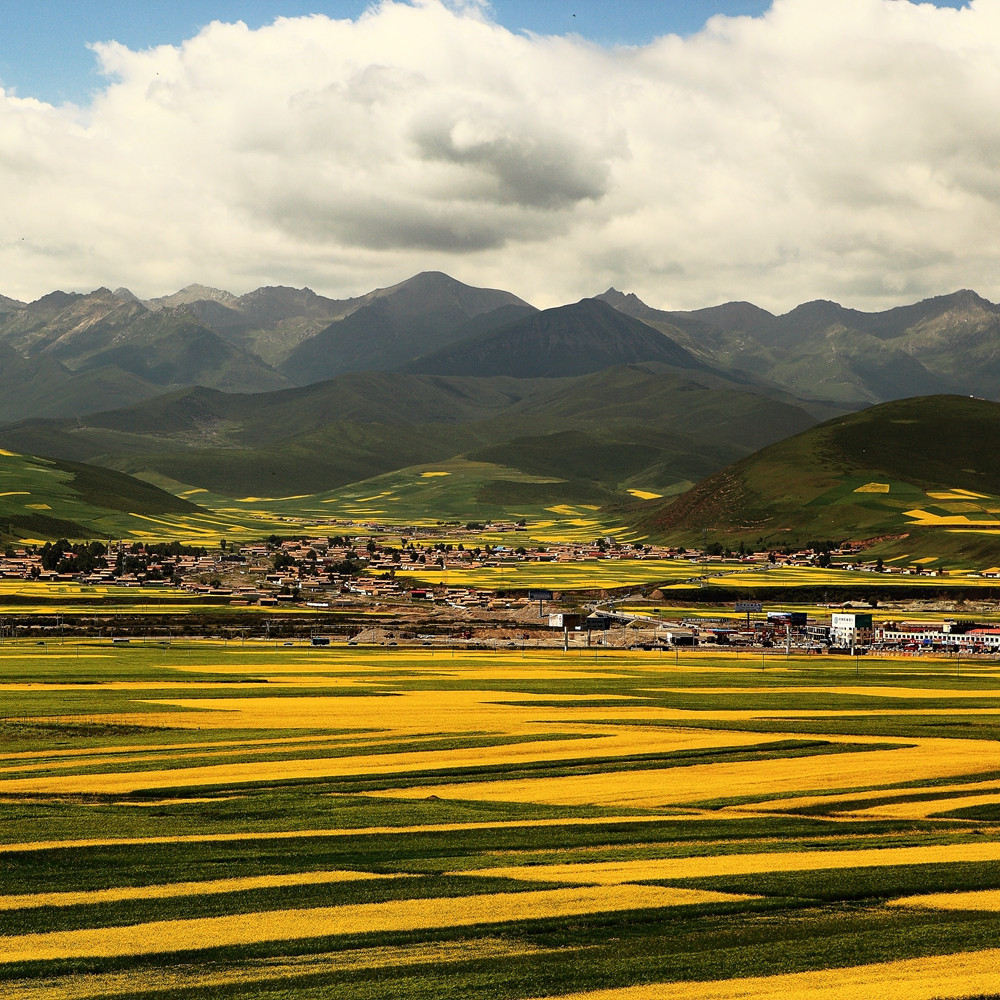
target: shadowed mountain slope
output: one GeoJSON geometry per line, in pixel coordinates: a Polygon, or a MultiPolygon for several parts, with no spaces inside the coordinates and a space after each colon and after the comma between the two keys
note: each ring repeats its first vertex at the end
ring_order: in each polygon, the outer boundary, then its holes
{"type": "Polygon", "coordinates": [[[585,299],[578,303],[538,312],[498,330],[481,335],[424,356],[410,366],[410,370],[435,374],[526,377],[557,377],[574,376],[638,362],[658,362],[681,369],[698,370],[708,367],[667,336],[595,299],[585,299]]]}
{"type": "Polygon", "coordinates": [[[371,293],[360,307],[296,346],[279,368],[293,381],[304,384],[350,371],[387,370],[403,366],[417,357],[467,335],[464,327],[472,318],[511,306],[530,308],[527,303],[508,292],[468,286],[439,272],[425,272],[391,288],[371,293]]]}
{"type": "MultiPolygon", "coordinates": [[[[55,360],[71,373],[102,372],[105,384],[112,384],[121,377],[133,387],[125,389],[125,397],[136,390],[135,379],[148,383],[147,397],[175,385],[201,384],[229,389],[272,389],[287,384],[285,379],[254,355],[230,343],[197,321],[182,308],[151,310],[137,300],[102,288],[86,295],[55,292],[27,305],[0,314],[0,342],[25,361],[55,360]]],[[[26,399],[19,409],[25,413],[34,387],[25,382],[22,389],[26,399]]]]}
{"type": "Polygon", "coordinates": [[[670,312],[653,309],[634,296],[611,289],[600,297],[620,310],[662,330],[711,365],[730,372],[745,371],[804,397],[841,401],[850,407],[914,395],[962,392],[1000,399],[1000,307],[967,290],[880,312],[866,313],[823,300],[803,304],[778,317],[747,303],[736,302],[690,312],[670,312]]]}

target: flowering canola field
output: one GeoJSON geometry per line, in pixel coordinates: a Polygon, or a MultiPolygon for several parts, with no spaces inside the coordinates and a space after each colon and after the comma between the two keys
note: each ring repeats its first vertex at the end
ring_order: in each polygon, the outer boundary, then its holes
{"type": "Polygon", "coordinates": [[[733,656],[608,650],[472,652],[199,644],[120,648],[96,641],[51,654],[14,642],[0,649],[0,996],[20,999],[294,997],[711,998],[992,996],[1000,989],[1000,675],[993,661],[899,660],[733,656]]]}

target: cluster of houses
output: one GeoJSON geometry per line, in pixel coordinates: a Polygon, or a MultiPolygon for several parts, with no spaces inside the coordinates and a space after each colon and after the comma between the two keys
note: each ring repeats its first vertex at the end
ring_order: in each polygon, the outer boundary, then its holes
{"type": "Polygon", "coordinates": [[[974,653],[1000,651],[1000,627],[969,621],[947,621],[943,623],[913,622],[886,622],[876,630],[876,641],[883,646],[892,646],[908,651],[931,650],[944,650],[974,653]]]}
{"type": "MultiPolygon", "coordinates": [[[[600,559],[636,560],[678,558],[714,562],[724,558],[702,552],[602,538],[589,543],[569,542],[515,545],[470,543],[470,532],[417,540],[399,528],[355,537],[276,538],[247,545],[221,544],[209,551],[174,546],[168,551],[127,542],[109,543],[100,560],[86,571],[75,571],[73,553],[65,553],[56,570],[39,547],[7,548],[0,556],[0,578],[129,586],[175,586],[185,591],[237,605],[303,605],[315,608],[340,607],[362,600],[428,602],[461,610],[511,608],[530,603],[529,598],[500,598],[491,590],[426,582],[415,586],[412,577],[433,582],[437,570],[495,567],[524,562],[572,563],[600,559]]],[[[664,639],[677,644],[704,642],[734,645],[774,645],[792,641],[808,648],[1000,651],[1000,627],[970,621],[875,623],[870,612],[837,611],[826,621],[809,623],[803,613],[773,612],[741,627],[739,620],[680,624],[664,639]]],[[[761,565],[815,565],[820,552],[808,549],[784,555],[766,552],[745,553],[740,560],[761,565]]],[[[846,546],[833,552],[842,566],[853,550],[846,546]]],[[[881,565],[858,563],[851,568],[881,570],[881,565]]]]}
{"type": "MultiPolygon", "coordinates": [[[[173,581],[200,592],[219,591],[202,578],[218,576],[238,562],[248,575],[260,576],[268,586],[314,589],[346,583],[353,574],[339,571],[352,562],[373,576],[425,574],[468,567],[496,567],[519,562],[569,563],[596,560],[645,560],[685,558],[694,563],[717,563],[734,559],[759,566],[813,566],[824,553],[809,548],[787,554],[763,551],[735,555],[649,544],[623,543],[609,536],[589,542],[556,542],[514,545],[497,544],[467,545],[449,540],[445,533],[439,541],[414,541],[406,537],[416,529],[392,529],[399,537],[390,541],[386,526],[370,525],[371,534],[355,537],[314,537],[226,547],[200,554],[163,555],[145,560],[141,571],[123,572],[116,564],[120,553],[131,554],[143,548],[126,542],[108,542],[107,565],[84,574],[63,567],[63,572],[44,568],[37,547],[17,547],[0,556],[0,577],[93,583],[147,584],[159,580],[173,581]]],[[[844,568],[890,572],[909,572],[911,568],[895,569],[874,563],[843,564],[856,550],[848,545],[830,551],[844,568]]],[[[364,582],[371,594],[398,591],[392,584],[364,582]]],[[[489,524],[490,531],[514,530],[517,525],[489,524]]],[[[466,539],[477,532],[462,531],[466,539]]]]}
{"type": "MultiPolygon", "coordinates": [[[[106,565],[96,567],[86,572],[65,568],[61,570],[44,567],[42,549],[34,546],[10,548],[0,554],[0,578],[30,580],[45,582],[77,582],[91,585],[104,584],[162,586],[185,577],[216,572],[221,564],[217,556],[200,554],[156,555],[143,560],[144,569],[140,571],[129,569],[118,569],[119,555],[130,556],[137,552],[129,543],[111,542],[102,560],[106,565]]],[[[71,564],[74,560],[73,553],[65,553],[65,561],[71,564]]]]}
{"type": "Polygon", "coordinates": [[[874,648],[908,651],[939,650],[978,653],[1000,651],[1000,627],[971,620],[949,620],[942,622],[916,622],[896,621],[874,622],[872,613],[842,612],[831,615],[830,632],[830,646],[851,650],[874,648]]]}
{"type": "Polygon", "coordinates": [[[789,638],[798,646],[857,652],[872,649],[911,651],[953,651],[973,653],[1000,652],[1000,626],[968,620],[950,620],[938,622],[875,621],[871,612],[841,611],[832,613],[828,622],[809,621],[805,612],[772,612],[744,627],[735,627],[731,621],[691,623],[688,633],[693,637],[685,642],[710,642],[733,645],[777,645],[789,638]]]}

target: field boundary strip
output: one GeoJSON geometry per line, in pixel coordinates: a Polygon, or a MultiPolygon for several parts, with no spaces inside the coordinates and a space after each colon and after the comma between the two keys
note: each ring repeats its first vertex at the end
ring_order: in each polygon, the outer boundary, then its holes
{"type": "Polygon", "coordinates": [[[0,853],[20,853],[45,850],[186,843],[217,843],[248,840],[280,840],[302,838],[312,838],[397,835],[558,826],[612,825],[671,821],[674,817],[662,814],[641,814],[643,815],[551,818],[431,824],[393,827],[335,828],[292,831],[245,831],[211,834],[187,834],[126,838],[99,838],[12,843],[0,845],[0,853]]]}

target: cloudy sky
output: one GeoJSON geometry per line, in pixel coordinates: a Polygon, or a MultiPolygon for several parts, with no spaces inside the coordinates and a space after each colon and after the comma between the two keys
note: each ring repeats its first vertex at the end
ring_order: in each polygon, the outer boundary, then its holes
{"type": "Polygon", "coordinates": [[[474,2],[179,2],[172,4],[69,3],[5,4],[0,68],[0,293],[28,300],[51,290],[123,285],[146,297],[196,281],[242,292],[263,284],[306,285],[334,297],[355,294],[436,268],[467,282],[506,288],[546,307],[618,286],[664,308],[687,308],[744,298],[780,312],[814,297],[872,310],[967,286],[1000,301],[1000,0],[930,4],[898,0],[790,0],[730,2],[474,2]]]}

